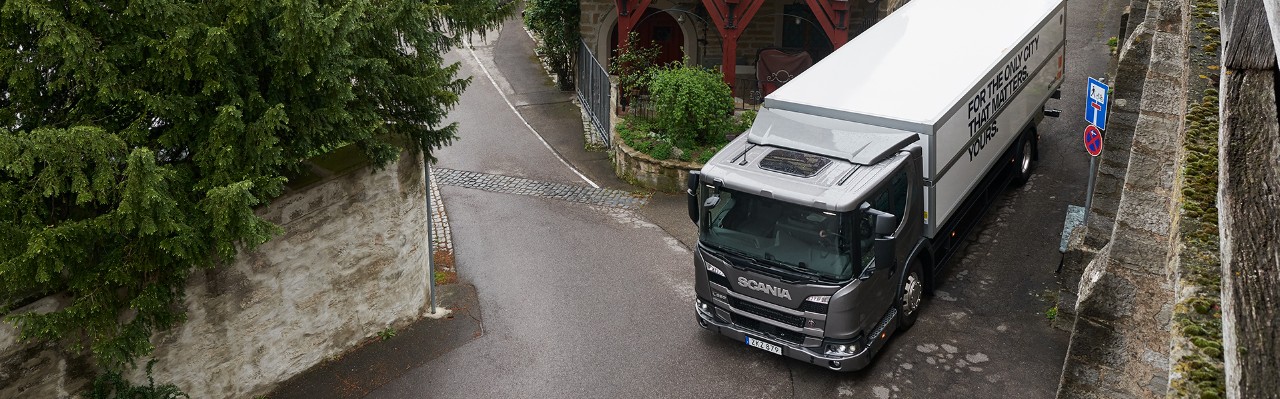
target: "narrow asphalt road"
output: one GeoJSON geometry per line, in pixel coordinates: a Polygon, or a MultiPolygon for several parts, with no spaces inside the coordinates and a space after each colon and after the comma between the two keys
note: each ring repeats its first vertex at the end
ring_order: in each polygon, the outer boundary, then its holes
{"type": "Polygon", "coordinates": [[[368,397],[924,397],[1053,397],[1069,335],[1051,327],[1044,313],[1052,304],[1044,296],[1056,289],[1057,248],[1067,204],[1082,205],[1088,159],[1082,147],[1084,76],[1103,76],[1106,66],[1106,38],[1115,35],[1120,5],[1118,0],[1072,0],[1068,5],[1068,62],[1062,100],[1050,101],[1064,116],[1042,123],[1041,158],[1034,177],[1026,186],[1008,192],[988,215],[966,249],[950,263],[946,277],[910,332],[892,340],[870,369],[844,375],[766,353],[699,329],[694,321],[691,256],[695,228],[684,217],[682,197],[668,194],[637,195],[613,175],[603,153],[582,150],[581,123],[567,93],[558,93],[533,62],[528,38],[515,21],[474,47],[449,54],[474,80],[450,118],[460,123],[460,141],[438,152],[439,168],[469,175],[468,186],[448,185],[441,187],[452,227],[460,278],[476,285],[484,335],[382,386],[368,397]]]}
{"type": "MultiPolygon", "coordinates": [[[[470,172],[479,189],[443,185],[442,194],[450,216],[459,277],[475,285],[480,304],[484,335],[406,374],[369,394],[376,398],[443,397],[695,397],[736,396],[791,397],[785,374],[770,354],[738,350],[739,345],[703,333],[693,322],[691,254],[684,246],[626,206],[603,206],[559,199],[574,196],[645,199],[626,191],[589,189],[584,181],[557,159],[509,108],[466,49],[452,54],[475,79],[450,118],[461,123],[459,142],[439,152],[437,168],[470,172]]],[[[542,108],[570,108],[578,118],[573,104],[538,102],[542,108]]],[[[477,53],[492,54],[492,42],[478,46],[477,53]]],[[[501,35],[525,34],[509,24],[501,35]]],[[[581,147],[581,122],[577,122],[578,140],[581,147]]],[[[506,78],[494,78],[502,88],[506,78]]]]}

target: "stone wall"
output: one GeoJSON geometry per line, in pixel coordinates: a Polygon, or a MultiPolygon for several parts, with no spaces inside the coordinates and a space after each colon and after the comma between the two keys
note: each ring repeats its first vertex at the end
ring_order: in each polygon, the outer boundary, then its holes
{"type": "MultiPolygon", "coordinates": [[[[156,348],[155,381],[174,384],[194,398],[245,398],[267,393],[274,385],[350,348],[385,329],[404,325],[422,315],[427,297],[426,220],[421,162],[409,156],[379,172],[361,165],[276,199],[271,205],[259,210],[259,214],[284,228],[286,233],[260,246],[256,251],[241,254],[234,265],[194,272],[187,289],[188,322],[153,338],[156,348]]],[[[11,329],[6,323],[0,331],[0,354],[6,362],[24,365],[18,369],[0,366],[0,397],[68,397],[84,387],[87,361],[62,354],[58,348],[16,344],[11,329]]],[[[47,298],[31,306],[57,307],[57,298],[47,298]]],[[[138,369],[133,380],[145,383],[138,369]]]]}
{"type": "Polygon", "coordinates": [[[1175,294],[1173,282],[1178,254],[1178,224],[1183,121],[1187,100],[1188,59],[1184,0],[1134,0],[1129,22],[1132,27],[1124,40],[1115,77],[1116,85],[1106,140],[1106,157],[1102,161],[1086,231],[1064,264],[1064,301],[1076,300],[1062,309],[1073,322],[1071,339],[1058,392],[1059,397],[1114,398],[1165,397],[1170,376],[1171,322],[1175,294]]]}
{"type": "Polygon", "coordinates": [[[579,4],[580,10],[580,34],[582,39],[601,63],[607,67],[607,61],[611,55],[605,49],[598,46],[602,36],[606,39],[612,30],[616,30],[616,2],[609,0],[580,0],[579,4]]]}
{"type": "Polygon", "coordinates": [[[1058,302],[1058,313],[1054,322],[1056,327],[1069,330],[1074,326],[1079,284],[1085,267],[1110,240],[1129,162],[1146,76],[1146,71],[1151,55],[1152,31],[1149,24],[1142,24],[1146,9],[1146,0],[1133,0],[1127,13],[1118,16],[1122,22],[1117,37],[1124,38],[1107,74],[1110,85],[1114,93],[1107,120],[1108,127],[1105,137],[1105,150],[1098,158],[1098,172],[1095,176],[1095,185],[1086,228],[1079,228],[1073,231],[1070,249],[1065,255],[1059,279],[1063,287],[1058,302]],[[1124,72],[1123,79],[1116,79],[1120,71],[1124,72]]]}
{"type": "MultiPolygon", "coordinates": [[[[18,333],[12,324],[0,321],[0,398],[66,398],[83,389],[91,382],[90,377],[93,373],[92,360],[85,356],[77,356],[54,344],[37,344],[23,343],[18,340],[18,333]]],[[[37,312],[49,312],[70,303],[68,299],[58,296],[50,296],[15,310],[14,313],[37,312]]]]}
{"type": "Polygon", "coordinates": [[[878,19],[882,19],[903,6],[910,1],[908,0],[878,0],[876,10],[878,19]]]}
{"type": "Polygon", "coordinates": [[[619,139],[612,154],[615,164],[615,173],[621,178],[636,185],[646,188],[669,193],[683,192],[690,170],[699,170],[703,165],[697,163],[672,160],[658,160],[629,147],[619,139]]]}

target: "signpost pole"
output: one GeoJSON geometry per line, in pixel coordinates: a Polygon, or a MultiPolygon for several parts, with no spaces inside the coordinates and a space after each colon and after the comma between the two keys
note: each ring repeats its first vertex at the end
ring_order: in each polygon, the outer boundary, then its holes
{"type": "Polygon", "coordinates": [[[1102,132],[1106,127],[1108,108],[1109,86],[1097,79],[1089,77],[1086,94],[1085,120],[1088,124],[1084,132],[1084,141],[1086,149],[1091,157],[1087,186],[1083,223],[1087,225],[1088,217],[1091,212],[1091,208],[1098,167],[1098,157],[1102,150],[1102,132]]]}
{"type": "Polygon", "coordinates": [[[1084,208],[1084,214],[1082,223],[1087,226],[1088,219],[1091,212],[1091,208],[1094,191],[1094,188],[1098,166],[1098,156],[1091,156],[1087,183],[1086,198],[1084,208]]]}
{"type": "Polygon", "coordinates": [[[1099,168],[1098,163],[1098,156],[1102,153],[1103,143],[1102,132],[1106,126],[1107,107],[1109,94],[1109,87],[1097,79],[1089,77],[1087,85],[1084,118],[1087,123],[1083,132],[1083,144],[1090,157],[1085,203],[1083,208],[1072,205],[1068,205],[1059,251],[1063,254],[1056,273],[1061,271],[1069,245],[1069,239],[1072,232],[1081,225],[1087,226],[1088,218],[1091,211],[1097,172],[1099,168]]]}
{"type": "Polygon", "coordinates": [[[1098,168],[1098,156],[1102,153],[1103,143],[1103,136],[1102,132],[1105,128],[1109,93],[1109,87],[1097,79],[1089,77],[1086,95],[1084,118],[1087,123],[1083,132],[1083,144],[1090,157],[1085,203],[1083,208],[1069,204],[1062,234],[1059,251],[1063,254],[1055,274],[1061,271],[1070,242],[1071,233],[1077,228],[1083,225],[1087,226],[1089,215],[1091,211],[1098,168]]]}

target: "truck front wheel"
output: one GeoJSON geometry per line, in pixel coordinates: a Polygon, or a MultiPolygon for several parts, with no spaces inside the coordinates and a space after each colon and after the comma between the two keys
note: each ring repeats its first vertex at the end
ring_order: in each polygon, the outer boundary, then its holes
{"type": "Polygon", "coordinates": [[[899,331],[904,331],[913,326],[917,318],[924,292],[923,270],[918,260],[912,262],[909,272],[905,278],[898,303],[900,318],[899,331]]]}

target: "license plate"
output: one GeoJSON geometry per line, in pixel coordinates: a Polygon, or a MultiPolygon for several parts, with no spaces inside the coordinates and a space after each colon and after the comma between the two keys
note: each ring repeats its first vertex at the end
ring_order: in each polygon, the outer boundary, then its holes
{"type": "Polygon", "coordinates": [[[782,355],[782,347],[777,345],[747,336],[746,341],[747,345],[778,355],[782,355]]]}

